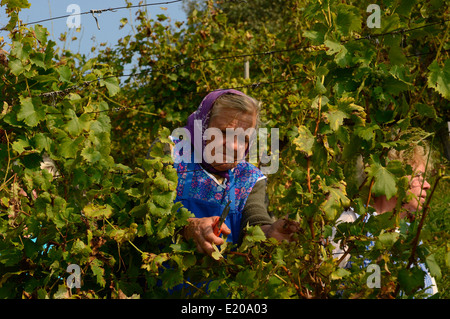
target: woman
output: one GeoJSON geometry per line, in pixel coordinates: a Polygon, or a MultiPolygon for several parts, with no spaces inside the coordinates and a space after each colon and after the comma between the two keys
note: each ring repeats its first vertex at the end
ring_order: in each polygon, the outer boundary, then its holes
{"type": "MultiPolygon", "coordinates": [[[[432,165],[429,160],[427,147],[416,145],[409,149],[401,151],[391,150],[388,154],[388,160],[398,160],[411,166],[413,170],[413,175],[407,176],[410,182],[407,199],[405,200],[399,213],[400,218],[404,218],[410,221],[414,219],[416,211],[421,211],[426,200],[427,192],[431,186],[425,178],[425,173],[432,165]]],[[[394,211],[397,203],[398,197],[394,196],[388,199],[385,195],[373,197],[373,208],[375,209],[374,216],[394,211]]],[[[419,264],[419,266],[425,273],[424,282],[425,292],[432,296],[438,292],[437,286],[434,278],[430,276],[424,264],[419,264]]],[[[339,260],[345,255],[339,266],[344,267],[349,266],[350,254],[344,255],[349,247],[340,248],[340,242],[336,243],[332,241],[334,248],[333,253],[333,257],[339,260]]],[[[337,221],[336,225],[347,222],[353,223],[358,217],[352,209],[343,212],[337,221]]],[[[365,260],[364,264],[367,266],[372,262],[369,260],[365,260]]],[[[331,239],[333,239],[337,229],[333,229],[333,235],[331,239]]],[[[366,248],[371,250],[372,244],[366,248]]],[[[366,222],[370,216],[366,216],[366,222]]]]}
{"type": "MultiPolygon", "coordinates": [[[[249,138],[241,143],[239,138],[233,138],[230,142],[225,138],[227,129],[238,130],[256,129],[260,108],[259,102],[239,91],[230,89],[213,91],[205,97],[197,110],[189,116],[186,128],[191,137],[189,145],[192,156],[190,161],[174,161],[178,174],[177,196],[175,201],[179,201],[195,215],[184,229],[183,234],[186,239],[193,239],[197,246],[198,251],[211,255],[214,251],[212,244],[219,245],[224,244],[224,239],[214,233],[213,228],[229,201],[230,211],[221,227],[221,233],[227,236],[227,241],[237,243],[242,240],[242,229],[246,226],[260,225],[267,237],[273,237],[279,240],[290,240],[292,234],[298,231],[299,227],[297,223],[283,219],[274,222],[267,212],[266,187],[267,179],[257,167],[245,161],[245,157],[249,149],[249,138]],[[222,132],[224,138],[219,143],[214,136],[210,140],[205,139],[205,132],[210,127],[222,132]],[[215,143],[215,147],[209,148],[210,156],[209,160],[202,155],[210,143],[215,143]],[[196,163],[194,157],[196,153],[201,155],[201,163],[196,163]],[[194,143],[200,139],[196,134],[201,134],[201,143],[194,143]],[[227,158],[227,151],[231,158],[227,158]],[[196,128],[197,123],[202,124],[196,128]]],[[[175,152],[174,157],[182,156],[183,147],[179,152],[175,152]]],[[[176,144],[181,141],[173,137],[172,139],[176,144]]]]}

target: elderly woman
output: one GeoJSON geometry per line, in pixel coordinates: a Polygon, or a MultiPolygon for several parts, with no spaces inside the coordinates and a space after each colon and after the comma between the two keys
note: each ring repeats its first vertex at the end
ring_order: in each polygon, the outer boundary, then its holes
{"type": "MultiPolygon", "coordinates": [[[[239,138],[233,138],[230,142],[225,138],[227,129],[240,129],[244,131],[256,127],[258,120],[260,108],[259,102],[239,91],[230,89],[214,91],[205,97],[197,110],[189,116],[185,129],[190,133],[191,160],[178,162],[176,160],[174,165],[178,173],[177,197],[175,201],[179,201],[195,215],[184,229],[183,234],[186,239],[193,239],[197,246],[198,251],[211,255],[214,251],[212,244],[220,245],[224,243],[224,239],[214,231],[214,227],[228,202],[230,210],[220,230],[222,234],[227,235],[227,241],[239,243],[242,238],[242,231],[245,226],[260,225],[267,237],[273,237],[279,240],[290,240],[291,235],[298,230],[298,223],[284,219],[275,221],[270,217],[267,208],[266,183],[267,179],[257,167],[245,161],[243,154],[247,154],[249,149],[249,138],[241,143],[239,138]],[[224,138],[219,142],[213,137],[208,140],[205,135],[205,131],[209,128],[215,128],[217,132],[222,132],[224,138]],[[210,156],[213,160],[208,160],[202,155],[201,162],[193,160],[195,153],[203,155],[209,143],[215,143],[215,147],[210,148],[210,156]],[[201,143],[194,143],[198,138],[197,134],[201,134],[201,143]],[[194,126],[201,122],[201,127],[194,126]],[[231,155],[231,159],[226,155],[231,155]]],[[[176,158],[182,154],[184,149],[172,155],[176,158]]],[[[175,144],[181,142],[175,137],[171,137],[175,144]]]]}

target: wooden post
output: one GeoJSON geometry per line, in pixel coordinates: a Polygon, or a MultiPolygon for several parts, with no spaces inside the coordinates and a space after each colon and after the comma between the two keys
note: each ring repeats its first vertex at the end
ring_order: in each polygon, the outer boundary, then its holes
{"type": "Polygon", "coordinates": [[[250,69],[249,60],[247,57],[244,62],[244,79],[249,79],[250,77],[250,73],[249,75],[250,69]]]}

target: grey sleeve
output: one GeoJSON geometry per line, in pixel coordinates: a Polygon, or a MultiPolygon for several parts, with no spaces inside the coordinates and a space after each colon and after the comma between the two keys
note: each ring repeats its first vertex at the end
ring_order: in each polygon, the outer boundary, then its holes
{"type": "Polygon", "coordinates": [[[243,230],[247,225],[251,226],[260,225],[265,225],[272,224],[274,221],[268,211],[268,206],[269,202],[266,190],[267,179],[262,179],[255,184],[249,196],[245,205],[242,213],[240,237],[239,242],[242,242],[243,230]]]}

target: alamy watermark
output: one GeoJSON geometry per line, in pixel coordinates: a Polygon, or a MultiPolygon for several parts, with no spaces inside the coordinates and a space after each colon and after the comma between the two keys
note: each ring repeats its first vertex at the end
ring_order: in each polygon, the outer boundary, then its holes
{"type": "Polygon", "coordinates": [[[270,134],[271,146],[270,144],[271,155],[268,155],[268,128],[249,128],[245,130],[242,128],[227,128],[225,136],[223,131],[217,128],[207,128],[202,136],[202,120],[194,120],[194,133],[193,142],[190,132],[185,128],[178,128],[174,130],[171,135],[176,138],[183,137],[174,147],[174,163],[191,163],[189,162],[200,163],[205,162],[213,165],[225,163],[230,163],[241,162],[248,156],[248,162],[254,164],[261,163],[260,168],[263,174],[273,174],[277,172],[279,167],[279,128],[270,128],[270,134]],[[194,144],[194,154],[191,153],[191,144],[194,144]],[[203,141],[209,141],[204,148],[203,147],[203,141]],[[203,149],[203,152],[195,151],[203,149]]]}
{"type": "Polygon", "coordinates": [[[69,264],[66,270],[67,272],[72,274],[66,279],[66,284],[68,288],[81,288],[81,269],[79,265],[75,264],[69,264]]]}
{"type": "Polygon", "coordinates": [[[371,273],[368,277],[366,281],[368,288],[381,288],[381,273],[380,266],[376,264],[369,264],[367,268],[366,272],[371,273]]]}
{"type": "MultiPolygon", "coordinates": [[[[77,4],[71,4],[67,6],[66,12],[71,13],[71,15],[66,19],[66,24],[69,29],[76,28],[76,29],[80,28],[81,24],[81,7],[77,4]]],[[[366,9],[366,13],[371,13],[366,21],[368,28],[381,28],[381,10],[379,5],[375,4],[370,4],[366,9]]]]}
{"type": "Polygon", "coordinates": [[[366,21],[368,27],[371,28],[381,28],[381,10],[379,5],[375,4],[371,4],[367,7],[366,12],[371,13],[368,17],[366,21]]]}
{"type": "Polygon", "coordinates": [[[70,4],[65,11],[72,14],[67,18],[66,23],[67,27],[70,29],[74,28],[79,29],[81,25],[81,8],[79,5],[75,4],[70,4]]]}

